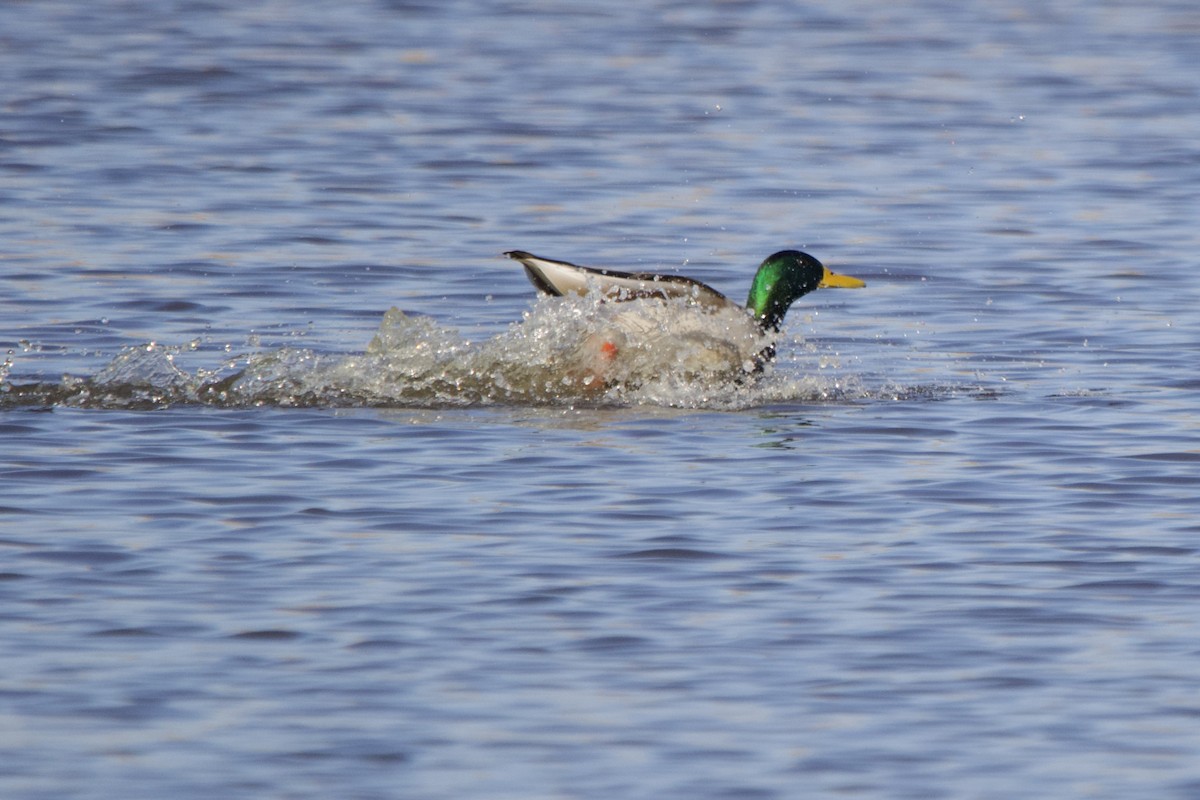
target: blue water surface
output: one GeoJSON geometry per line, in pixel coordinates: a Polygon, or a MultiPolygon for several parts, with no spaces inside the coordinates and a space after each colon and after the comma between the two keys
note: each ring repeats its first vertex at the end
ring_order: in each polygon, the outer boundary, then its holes
{"type": "Polygon", "coordinates": [[[1200,796],[1200,224],[1200,13],[1192,3],[675,3],[604,7],[577,2],[80,3],[50,0],[0,10],[0,633],[0,795],[8,799],[441,798],[1188,798],[1200,796]],[[501,252],[515,248],[603,267],[687,273],[741,299],[757,262],[775,249],[802,248],[869,286],[803,297],[790,314],[776,364],[759,382],[598,396],[510,392],[522,355],[513,323],[555,328],[556,313],[501,252]],[[430,389],[381,372],[367,353],[393,305],[415,320],[406,357],[472,355],[471,370],[430,389]]]}

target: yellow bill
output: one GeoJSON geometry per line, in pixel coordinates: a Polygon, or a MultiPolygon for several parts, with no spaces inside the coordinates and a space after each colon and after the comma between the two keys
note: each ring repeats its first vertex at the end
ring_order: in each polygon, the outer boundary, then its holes
{"type": "Polygon", "coordinates": [[[861,288],[867,286],[863,280],[851,276],[839,274],[833,272],[826,267],[821,282],[817,285],[821,288],[861,288]]]}

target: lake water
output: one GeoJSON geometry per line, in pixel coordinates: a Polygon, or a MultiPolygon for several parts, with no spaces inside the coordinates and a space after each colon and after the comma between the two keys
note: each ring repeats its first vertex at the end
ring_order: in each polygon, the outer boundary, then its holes
{"type": "Polygon", "coordinates": [[[1200,798],[1200,11],[1193,2],[906,3],[652,2],[612,9],[585,2],[83,3],[47,1],[0,8],[0,796],[25,800],[272,798],[865,798],[1200,798]],[[610,267],[691,274],[740,299],[763,256],[793,246],[868,282],[862,291],[819,291],[795,305],[773,369],[744,384],[676,379],[598,394],[556,388],[537,350],[579,319],[571,302],[539,300],[507,249],[610,267]]]}

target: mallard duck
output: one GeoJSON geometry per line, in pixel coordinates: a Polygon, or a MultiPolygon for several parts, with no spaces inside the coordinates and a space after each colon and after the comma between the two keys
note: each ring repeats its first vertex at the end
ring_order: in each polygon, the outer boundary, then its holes
{"type": "Polygon", "coordinates": [[[667,338],[689,340],[689,354],[702,353],[702,372],[729,367],[754,373],[774,357],[774,339],[792,302],[818,288],[859,288],[865,286],[864,280],[832,272],[814,257],[796,250],[782,250],[766,258],[755,273],[745,308],[738,305],[724,295],[700,281],[680,275],[598,269],[540,257],[517,249],[504,254],[522,264],[530,281],[540,291],[550,296],[583,295],[598,291],[604,301],[630,301],[650,298],[665,301],[650,307],[643,304],[615,316],[604,331],[597,332],[586,342],[600,362],[613,361],[630,341],[643,346],[648,334],[660,342],[667,338]],[[697,314],[685,313],[692,308],[697,314]]]}

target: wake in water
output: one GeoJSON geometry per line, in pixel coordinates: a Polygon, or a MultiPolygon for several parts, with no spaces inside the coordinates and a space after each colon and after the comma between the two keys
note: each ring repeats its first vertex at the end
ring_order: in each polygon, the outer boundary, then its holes
{"type": "MultiPolygon", "coordinates": [[[[160,408],[181,403],[224,407],[464,407],[486,405],[620,406],[641,404],[731,409],[786,402],[822,402],[860,399],[871,395],[854,376],[819,374],[791,375],[796,365],[769,365],[759,372],[753,363],[733,363],[721,353],[722,338],[699,331],[668,336],[651,325],[636,342],[626,341],[605,319],[617,306],[586,297],[541,299],[523,319],[491,339],[474,343],[428,317],[408,315],[395,308],[388,311],[364,353],[330,354],[289,347],[241,356],[209,370],[186,371],[176,364],[181,349],[152,344],[127,348],[91,377],[65,377],[58,383],[11,384],[0,374],[0,407],[59,406],[115,408],[160,408]]],[[[670,304],[655,300],[655,312],[669,319],[675,310],[670,304]]],[[[809,349],[815,367],[829,360],[809,349]]]]}

